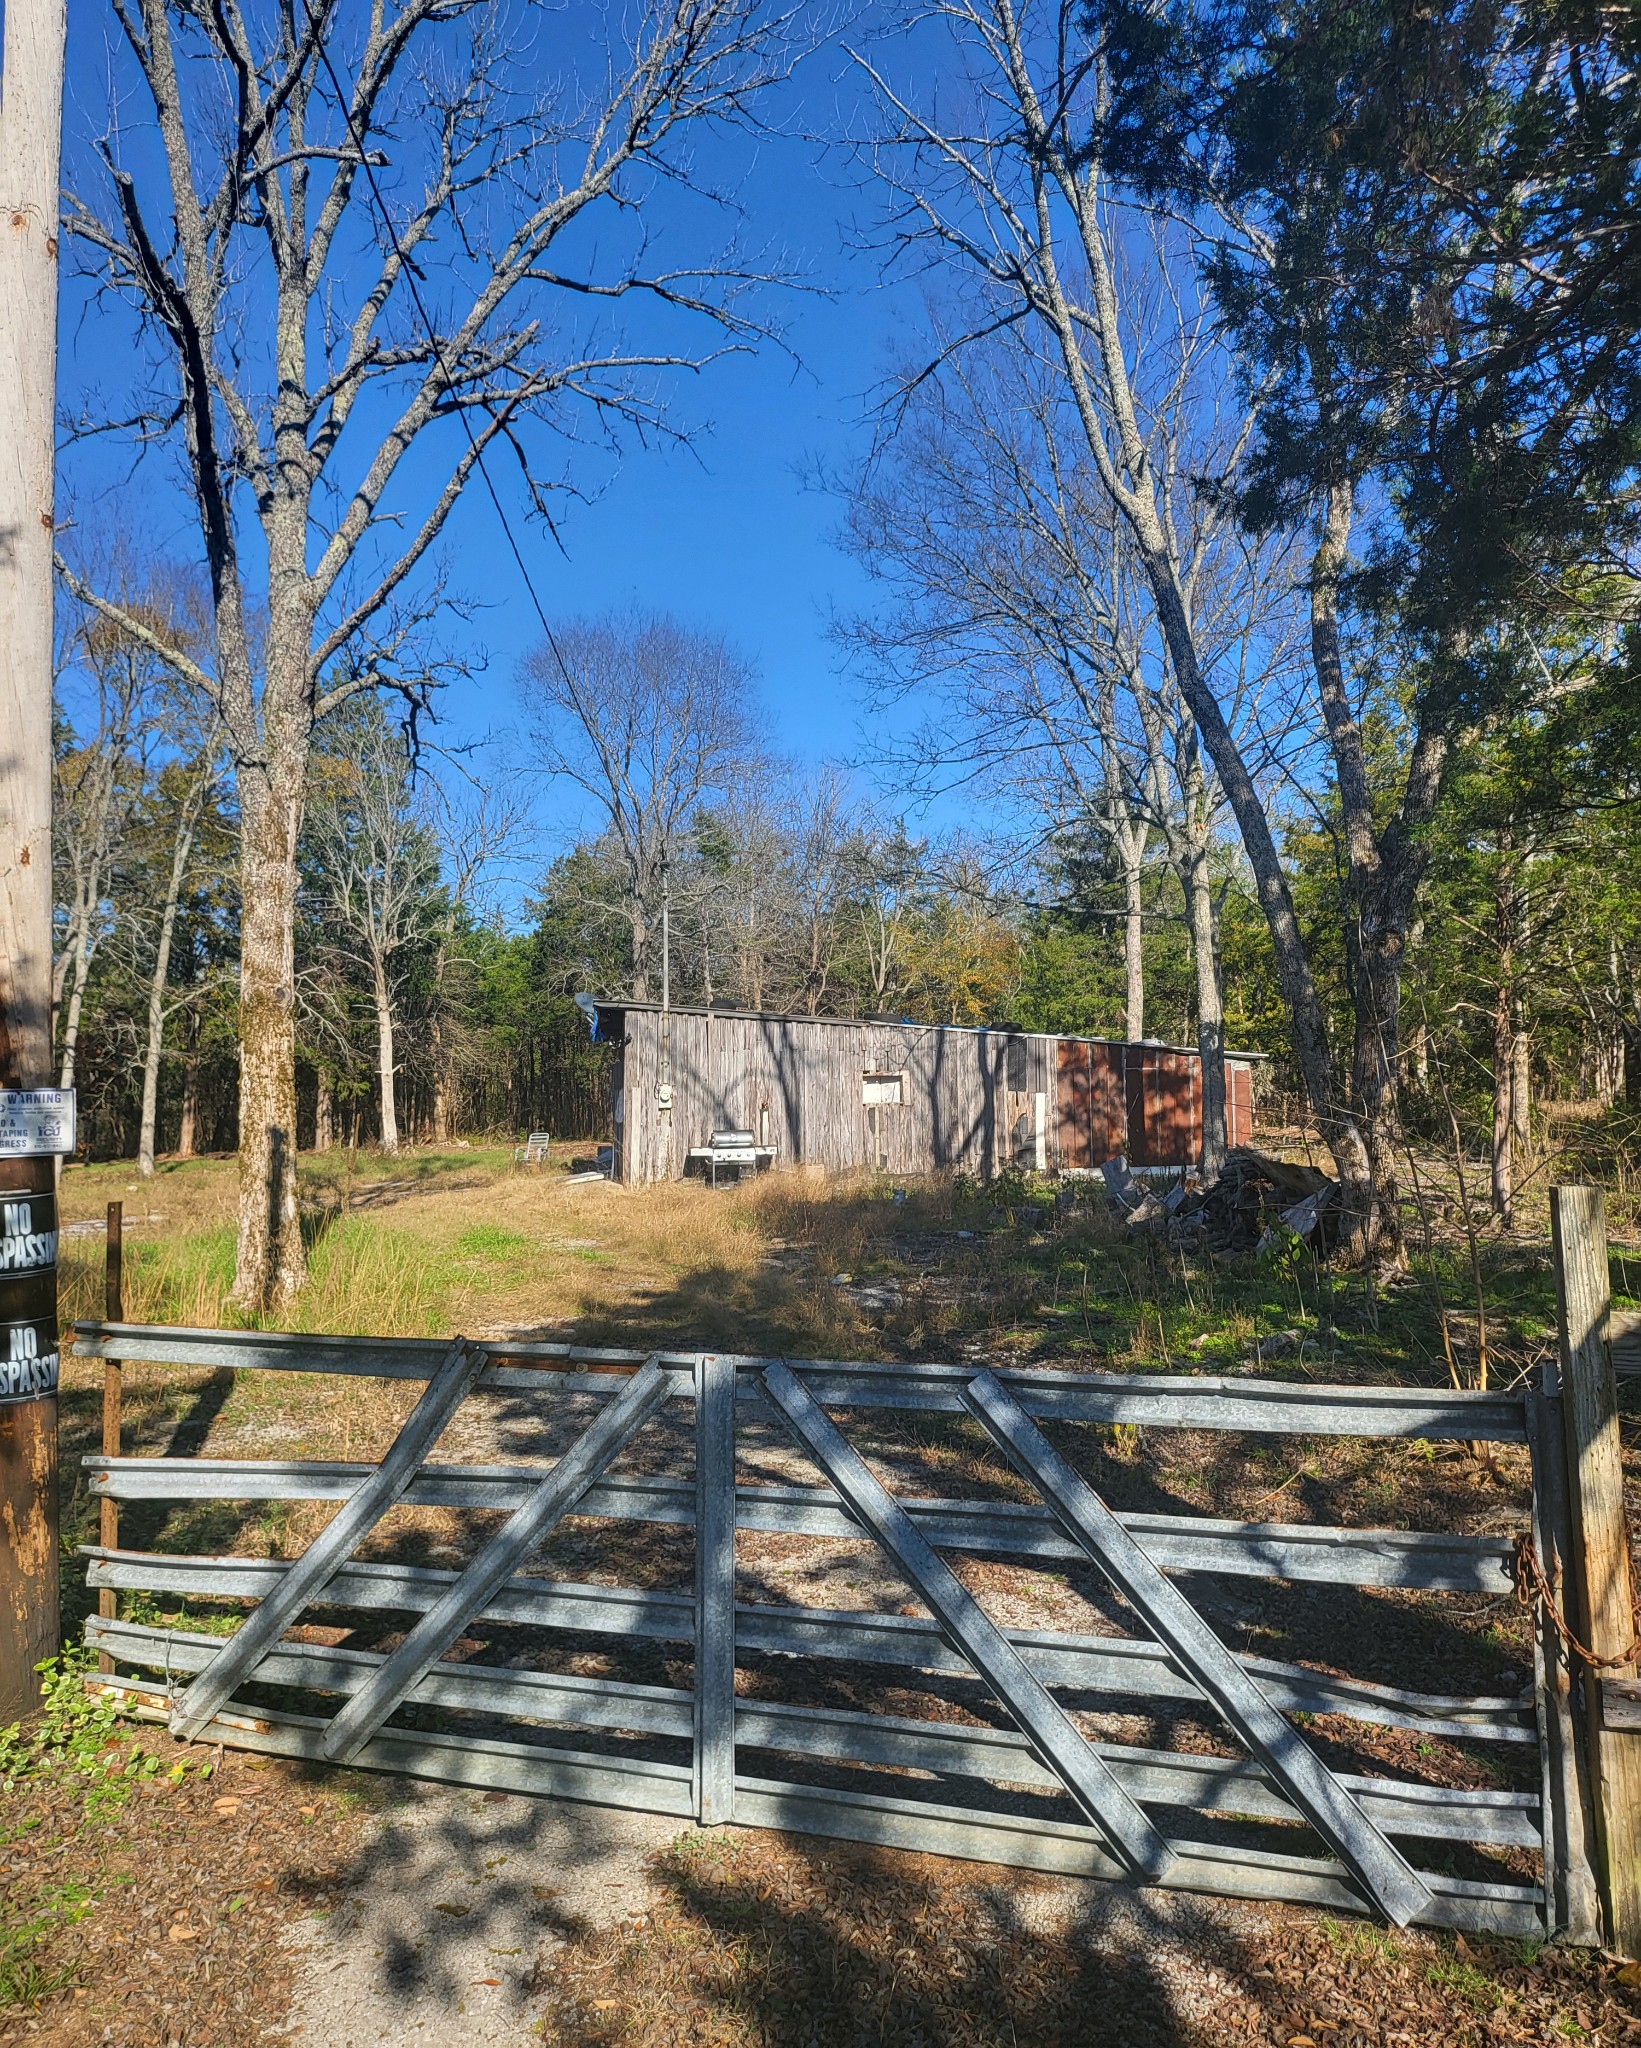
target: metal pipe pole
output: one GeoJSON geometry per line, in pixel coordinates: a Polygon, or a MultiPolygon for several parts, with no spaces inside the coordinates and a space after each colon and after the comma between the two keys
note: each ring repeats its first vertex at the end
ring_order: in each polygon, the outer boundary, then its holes
{"type": "MultiPolygon", "coordinates": [[[[66,20],[64,0],[5,0],[0,58],[0,641],[0,1089],[39,1088],[51,1084],[51,821],[55,375],[62,89],[66,20]]],[[[6,1236],[26,1246],[0,1277],[0,1607],[0,1726],[37,1708],[40,1688],[33,1666],[58,1650],[57,1348],[55,1159],[43,1155],[0,1159],[0,1195],[6,1236]]]]}

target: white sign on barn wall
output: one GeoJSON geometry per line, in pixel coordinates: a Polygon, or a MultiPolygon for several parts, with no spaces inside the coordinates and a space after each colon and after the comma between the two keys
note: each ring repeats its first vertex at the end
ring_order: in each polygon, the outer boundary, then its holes
{"type": "Polygon", "coordinates": [[[28,1090],[0,1090],[0,1156],[72,1155],[76,1140],[76,1099],[74,1090],[44,1088],[28,1090]]]}

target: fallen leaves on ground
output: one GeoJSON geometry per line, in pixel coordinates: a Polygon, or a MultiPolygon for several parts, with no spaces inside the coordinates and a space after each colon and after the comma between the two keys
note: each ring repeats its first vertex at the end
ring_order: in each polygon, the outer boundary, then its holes
{"type": "Polygon", "coordinates": [[[648,1923],[587,1934],[554,1953],[540,1974],[546,2048],[1034,2048],[1508,2048],[1518,2044],[1641,2043],[1641,2002],[1613,1969],[1586,1953],[1383,1930],[1298,1909],[1172,1904],[1148,1932],[1148,1900],[1102,1887],[1073,1891],[1009,1870],[769,1834],[687,1836],[653,1861],[657,1898],[648,1923]]]}
{"type": "MultiPolygon", "coordinates": [[[[0,1837],[0,1930],[42,1925],[37,1947],[8,1981],[13,2003],[0,2003],[0,2044],[45,2048],[144,2048],[173,2040],[219,2048],[254,2048],[286,2014],[296,1964],[285,1940],[295,1919],[326,1906],[349,1866],[367,1816],[359,1799],[324,1789],[312,1770],[226,1753],[209,1779],[191,1776],[100,1815],[87,1810],[83,1778],[46,1772],[18,1782],[7,1800],[0,1837]],[[43,1921],[40,1903],[69,1896],[85,1900],[87,1910],[43,1921]],[[310,1802],[311,1818],[301,1818],[296,1799],[310,1802]]],[[[170,1737],[144,1730],[146,1746],[170,1754],[170,1737]]],[[[192,1762],[209,1753],[177,1743],[176,1756],[192,1762]]]]}

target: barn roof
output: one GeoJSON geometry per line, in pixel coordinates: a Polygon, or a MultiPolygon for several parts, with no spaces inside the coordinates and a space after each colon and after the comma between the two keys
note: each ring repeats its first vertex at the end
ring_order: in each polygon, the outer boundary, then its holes
{"type": "MultiPolygon", "coordinates": [[[[935,1024],[904,1017],[853,1018],[795,1012],[777,1012],[727,1007],[672,1004],[666,1007],[671,1016],[723,1018],[782,1024],[829,1025],[856,1030],[908,1029],[923,1032],[1048,1038],[1072,1043],[1119,1045],[1133,1043],[1145,1049],[1198,1056],[1200,1047],[1148,1039],[1133,1041],[1087,1034],[1032,1031],[1011,1023],[976,1025],[935,1024]]],[[[589,998],[580,1005],[612,1016],[632,1013],[659,1015],[664,1007],[657,999],[589,998]]],[[[1226,1058],[1241,1061],[1266,1061],[1271,1055],[1227,1048],[1226,1058]]]]}

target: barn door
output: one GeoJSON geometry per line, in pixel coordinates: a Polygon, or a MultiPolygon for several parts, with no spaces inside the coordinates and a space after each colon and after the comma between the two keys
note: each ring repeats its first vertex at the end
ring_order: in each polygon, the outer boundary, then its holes
{"type": "MultiPolygon", "coordinates": [[[[963,1401],[1020,1473],[1038,1489],[1071,1539],[1080,1545],[1378,1908],[1398,1926],[1429,1916],[1433,1897],[1423,1880],[1176,1587],[1058,1453],[996,1376],[984,1370],[963,1387],[963,1401]]],[[[970,1662],[1119,1862],[1137,1881],[1166,1882],[1177,1851],[952,1572],[789,1368],[771,1364],[761,1375],[767,1397],[856,1518],[875,1536],[924,1600],[954,1648],[970,1662]]]]}

